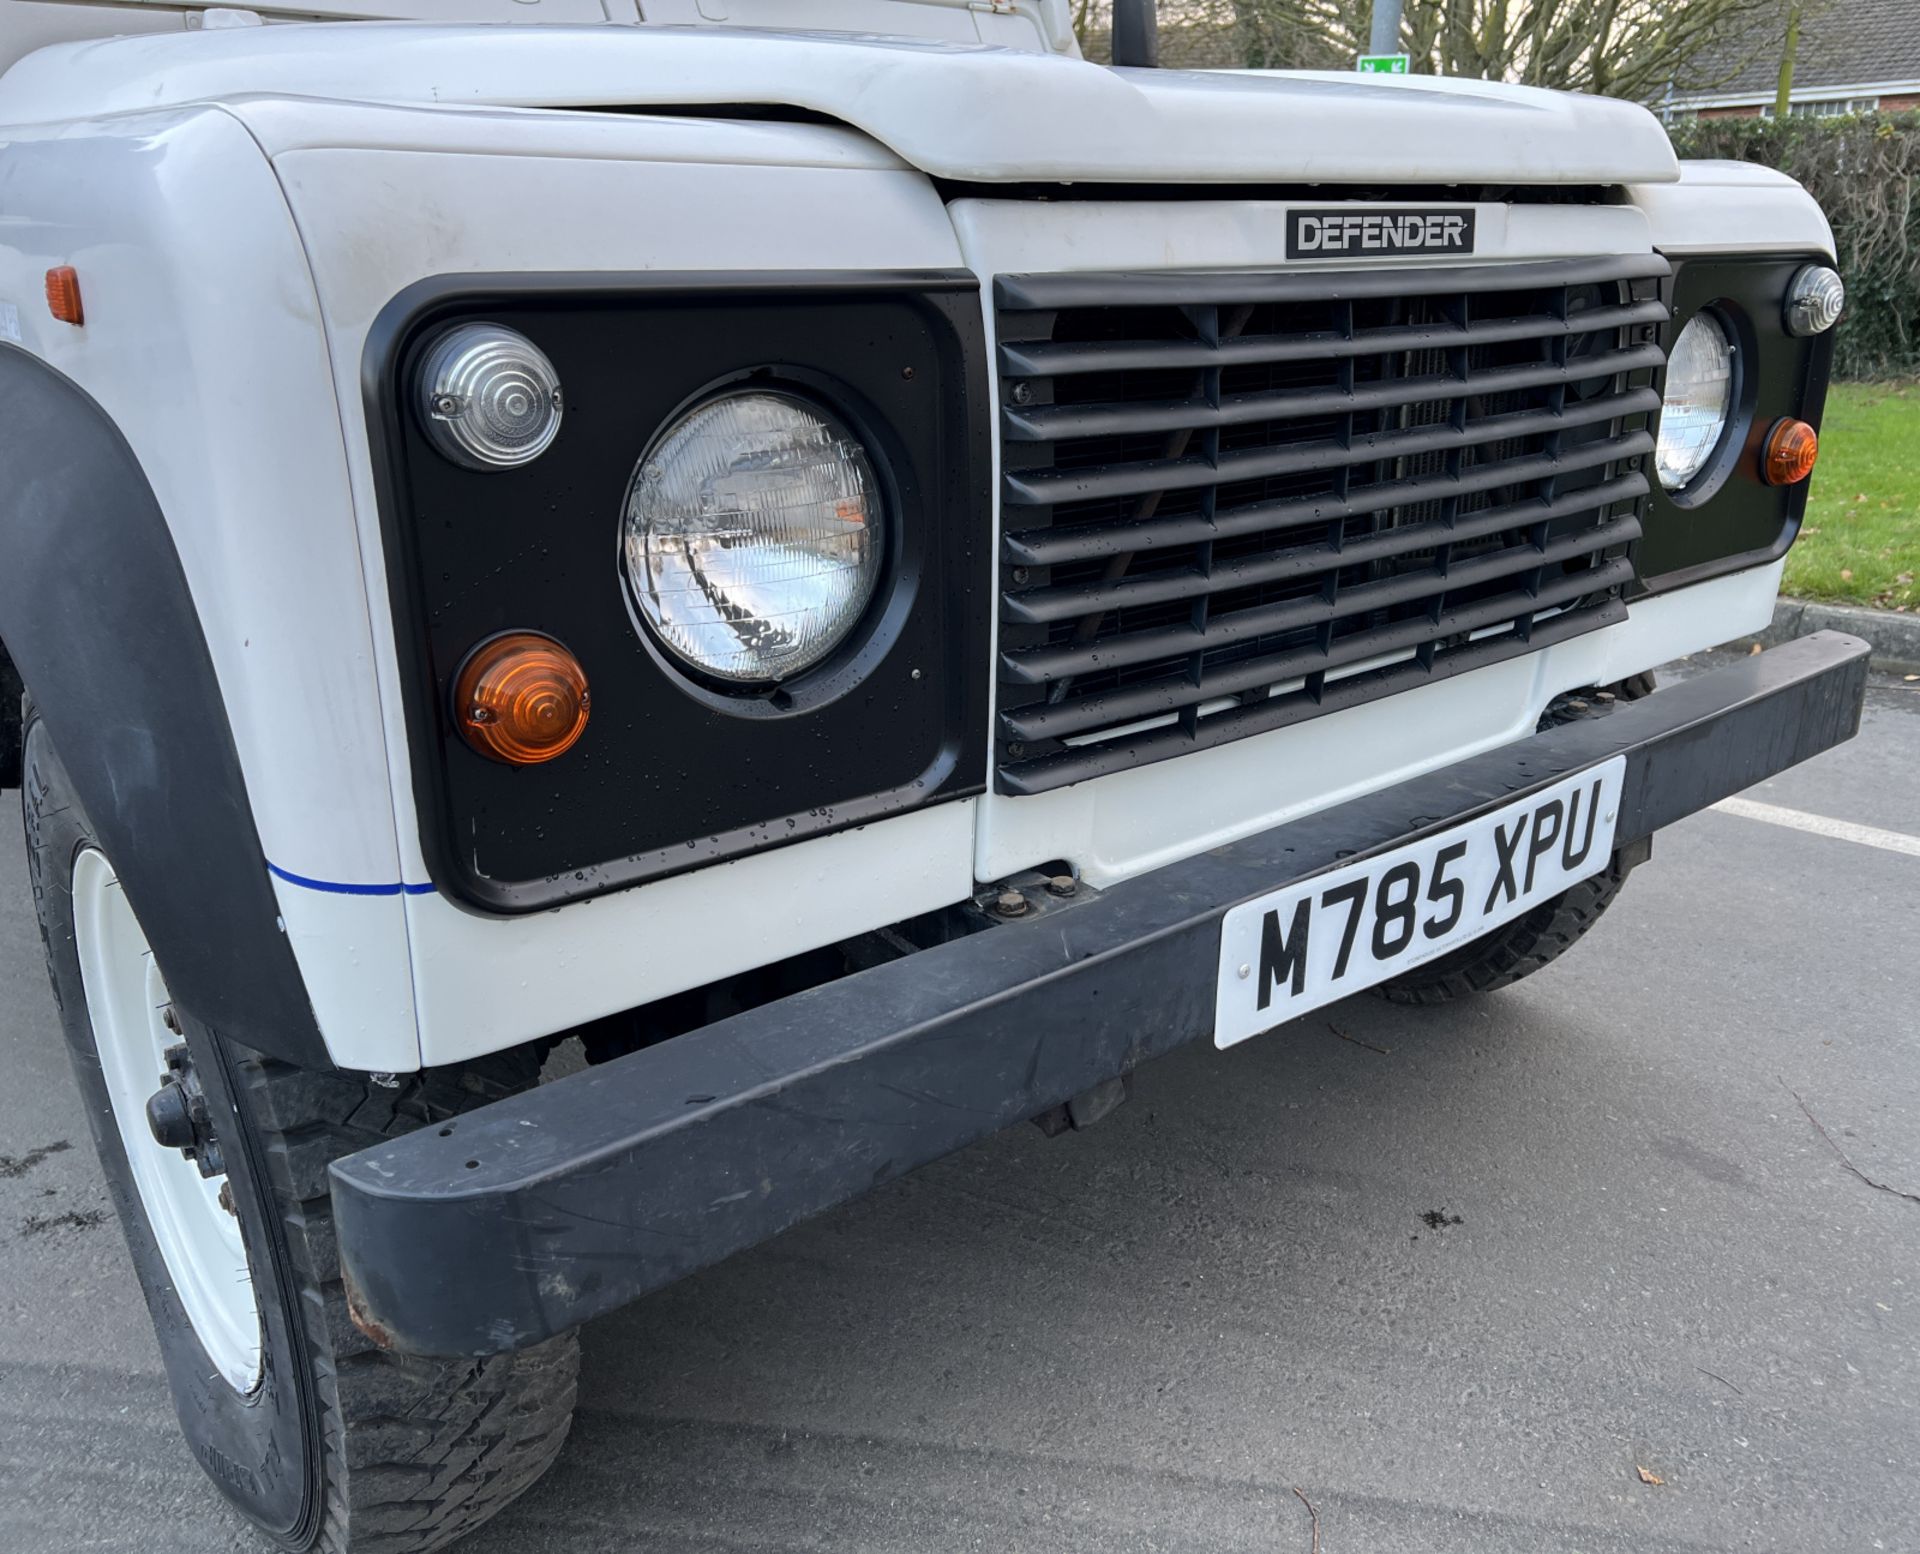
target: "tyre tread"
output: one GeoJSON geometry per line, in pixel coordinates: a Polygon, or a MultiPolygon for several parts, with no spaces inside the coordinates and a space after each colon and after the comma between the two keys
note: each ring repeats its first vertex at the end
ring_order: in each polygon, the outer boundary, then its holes
{"type": "MultiPolygon", "coordinates": [[[[516,1354],[457,1360],[427,1359],[382,1351],[349,1317],[334,1225],[327,1167],[336,1159],[537,1083],[539,1058],[527,1049],[392,1079],[345,1071],[305,1069],[212,1033],[245,1136],[229,1142],[248,1156],[249,1205],[260,1205],[273,1246],[272,1288],[291,1305],[282,1327],[296,1348],[280,1362],[296,1374],[318,1470],[320,1503],[275,1541],[299,1554],[427,1554],[471,1532],[533,1484],[554,1460],[570,1429],[578,1364],[578,1340],[571,1332],[516,1354]]],[[[53,992],[70,1036],[86,1010],[69,1008],[78,978],[60,974],[74,950],[65,861],[88,834],[84,817],[68,800],[68,779],[28,700],[21,721],[28,755],[22,783],[22,812],[30,881],[53,992]]],[[[305,1478],[314,1464],[281,1457],[286,1472],[305,1478]]]]}
{"type": "Polygon", "coordinates": [[[1552,963],[1593,927],[1618,895],[1627,874],[1616,860],[1608,869],[1577,884],[1490,933],[1438,959],[1379,985],[1374,992],[1388,1001],[1413,1006],[1438,1006],[1510,986],[1552,963]]]}
{"type": "Polygon", "coordinates": [[[427,1070],[387,1087],[350,1073],[315,1073],[236,1047],[235,1078],[264,1142],[268,1181],[299,1290],[324,1449],[325,1508],[311,1549],[327,1554],[427,1554],[473,1531],[533,1485],[560,1452],[571,1426],[578,1365],[578,1338],[571,1332],[519,1353],[476,1359],[433,1359],[384,1351],[351,1322],[339,1264],[325,1167],[341,1156],[460,1113],[534,1082],[538,1068],[522,1054],[504,1054],[461,1071],[427,1070]]]}

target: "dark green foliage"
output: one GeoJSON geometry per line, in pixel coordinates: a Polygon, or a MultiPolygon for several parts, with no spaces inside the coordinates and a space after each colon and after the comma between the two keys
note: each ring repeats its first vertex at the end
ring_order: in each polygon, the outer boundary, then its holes
{"type": "Polygon", "coordinates": [[[1848,308],[1839,328],[1837,370],[1842,377],[1876,380],[1920,374],[1920,112],[1822,118],[1705,117],[1670,126],[1676,150],[1682,157],[1744,160],[1776,168],[1801,182],[1821,204],[1834,228],[1840,271],[1848,286],[1848,308]]]}

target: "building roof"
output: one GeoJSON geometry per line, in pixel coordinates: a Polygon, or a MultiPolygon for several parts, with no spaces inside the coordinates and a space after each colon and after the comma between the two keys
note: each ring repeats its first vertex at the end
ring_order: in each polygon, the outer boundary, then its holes
{"type": "MultiPolygon", "coordinates": [[[[1795,96],[1822,89],[1920,81],[1920,0],[1810,0],[1803,17],[1793,79],[1795,96]]],[[[1785,29],[1785,6],[1776,19],[1711,53],[1724,63],[1716,70],[1714,56],[1693,65],[1685,96],[1721,100],[1734,99],[1771,100],[1775,90],[1785,29]]]]}

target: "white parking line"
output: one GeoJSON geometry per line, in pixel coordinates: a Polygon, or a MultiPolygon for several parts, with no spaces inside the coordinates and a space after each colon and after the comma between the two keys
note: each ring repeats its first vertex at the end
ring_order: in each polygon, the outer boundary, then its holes
{"type": "Polygon", "coordinates": [[[1863,825],[1732,796],[1711,806],[1717,811],[1752,820],[1877,848],[1882,850],[1920,858],[1920,836],[1863,825]]]}

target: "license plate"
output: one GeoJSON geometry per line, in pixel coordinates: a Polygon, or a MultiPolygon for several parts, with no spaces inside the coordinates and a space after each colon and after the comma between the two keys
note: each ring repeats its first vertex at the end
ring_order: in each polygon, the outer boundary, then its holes
{"type": "Polygon", "coordinates": [[[1215,1025],[1215,1044],[1223,1048],[1402,973],[1474,939],[1604,868],[1610,860],[1626,761],[1622,755],[1431,837],[1332,870],[1229,910],[1223,919],[1215,1025]]]}

